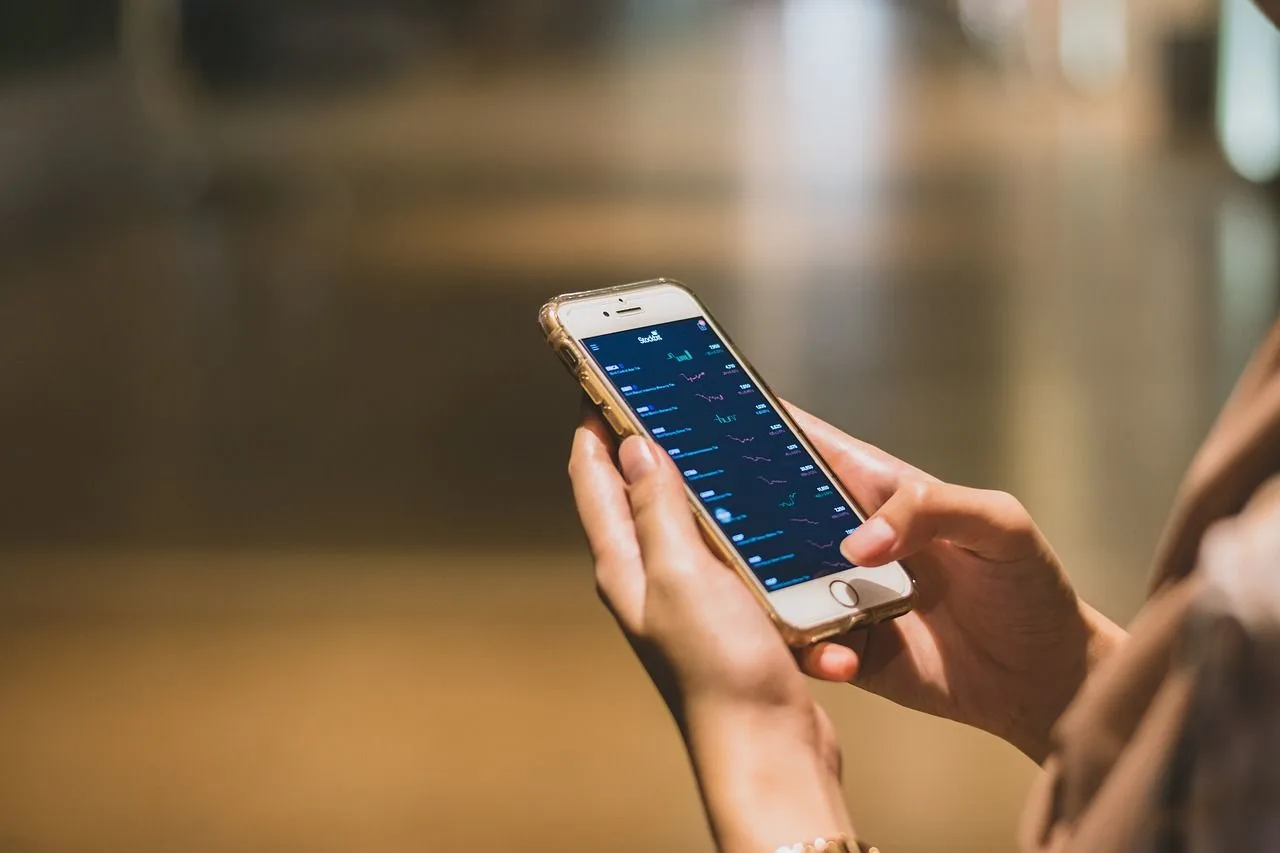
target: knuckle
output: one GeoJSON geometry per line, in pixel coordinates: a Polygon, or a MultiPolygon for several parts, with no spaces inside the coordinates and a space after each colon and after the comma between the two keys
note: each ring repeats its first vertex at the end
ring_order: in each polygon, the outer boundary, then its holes
{"type": "Polygon", "coordinates": [[[666,473],[660,469],[648,477],[642,479],[632,487],[632,502],[636,515],[657,513],[663,509],[667,503],[684,496],[666,473]]]}
{"type": "Polygon", "coordinates": [[[1230,546],[1240,531],[1241,523],[1239,517],[1228,517],[1217,521],[1209,526],[1202,537],[1200,547],[1201,559],[1211,558],[1225,552],[1230,546]]]}
{"type": "Polygon", "coordinates": [[[606,552],[600,552],[593,555],[594,559],[594,578],[598,587],[603,588],[607,587],[607,579],[615,574],[617,563],[612,553],[606,552]]]}
{"type": "Polygon", "coordinates": [[[991,516],[995,521],[997,526],[1014,546],[1020,551],[1031,553],[1041,547],[1041,535],[1030,514],[1020,500],[1010,493],[1003,491],[990,491],[987,496],[992,506],[991,516]]]}
{"type": "Polygon", "coordinates": [[[937,483],[924,478],[914,478],[906,486],[907,493],[910,499],[917,507],[929,505],[934,500],[937,490],[937,483]]]}
{"type": "Polygon", "coordinates": [[[854,462],[854,455],[848,442],[841,440],[832,440],[830,446],[823,455],[826,456],[833,467],[841,467],[849,465],[854,462]]]}
{"type": "Polygon", "coordinates": [[[833,440],[833,450],[823,454],[828,457],[831,467],[837,471],[855,472],[864,466],[864,459],[860,454],[857,445],[842,435],[839,439],[833,440]]]}
{"type": "Polygon", "coordinates": [[[1029,516],[1020,500],[1015,496],[1007,491],[997,490],[994,494],[995,499],[1000,502],[1007,512],[1011,515],[1024,516],[1029,516]]]}
{"type": "Polygon", "coordinates": [[[679,558],[670,562],[665,573],[666,577],[673,582],[681,584],[686,584],[699,577],[704,569],[700,556],[691,552],[687,552],[679,558]]]}
{"type": "Polygon", "coordinates": [[[651,592],[655,600],[664,610],[689,600],[704,580],[697,560],[690,558],[680,558],[666,561],[660,566],[654,566],[650,572],[651,592]]]}
{"type": "Polygon", "coordinates": [[[629,542],[623,539],[611,539],[599,544],[593,544],[591,548],[595,574],[597,579],[615,576],[640,559],[638,547],[633,540],[629,542]]]}
{"type": "Polygon", "coordinates": [[[597,569],[595,580],[595,591],[598,598],[603,605],[611,611],[613,611],[612,597],[609,590],[607,581],[601,575],[600,571],[597,569]]]}
{"type": "Polygon", "coordinates": [[[633,514],[637,520],[650,517],[660,508],[661,494],[657,484],[653,478],[648,478],[632,486],[630,490],[630,497],[633,514]]]}
{"type": "Polygon", "coordinates": [[[571,480],[577,479],[583,471],[586,463],[582,454],[576,447],[570,454],[566,464],[567,473],[571,480]]]}
{"type": "Polygon", "coordinates": [[[622,610],[609,590],[607,584],[602,583],[598,577],[595,586],[597,598],[602,605],[622,628],[624,632],[629,635],[634,634],[635,626],[628,624],[624,617],[622,610]]]}
{"type": "Polygon", "coordinates": [[[663,490],[678,489],[682,482],[681,476],[674,462],[669,459],[664,452],[660,452],[654,470],[648,479],[654,483],[656,488],[663,490]]]}
{"type": "Polygon", "coordinates": [[[683,556],[661,560],[660,564],[650,566],[651,577],[657,590],[668,590],[672,588],[681,588],[688,584],[695,573],[691,565],[693,561],[683,556]]]}
{"type": "Polygon", "coordinates": [[[986,494],[996,514],[1010,530],[1030,530],[1033,526],[1031,516],[1021,501],[1009,492],[994,489],[986,494]]]}

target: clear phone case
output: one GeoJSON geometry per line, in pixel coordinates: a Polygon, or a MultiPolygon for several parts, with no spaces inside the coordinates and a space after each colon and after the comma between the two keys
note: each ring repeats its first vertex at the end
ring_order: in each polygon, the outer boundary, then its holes
{"type": "MultiPolygon", "coordinates": [[[[704,316],[710,317],[710,313],[687,287],[674,279],[660,278],[595,290],[562,294],[551,299],[540,308],[539,322],[548,343],[619,437],[647,434],[644,427],[625,402],[618,397],[607,377],[563,326],[558,316],[560,307],[575,301],[596,299],[660,286],[677,287],[685,291],[700,307],[704,316]]],[[[794,647],[802,647],[853,629],[892,619],[909,611],[915,599],[913,578],[911,595],[879,606],[858,611],[809,628],[800,628],[785,621],[772,605],[767,594],[755,580],[750,569],[690,491],[688,497],[698,524],[708,545],[721,560],[734,568],[764,607],[788,644],[794,647]]],[[[761,391],[773,404],[787,424],[805,443],[816,458],[822,461],[805,435],[734,343],[717,325],[717,329],[734,357],[758,379],[761,391]]],[[[860,516],[866,518],[866,513],[859,507],[860,516]]]]}

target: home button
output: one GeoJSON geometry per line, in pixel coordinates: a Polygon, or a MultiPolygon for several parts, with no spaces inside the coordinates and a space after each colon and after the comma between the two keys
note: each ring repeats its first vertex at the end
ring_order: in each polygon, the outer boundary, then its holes
{"type": "Polygon", "coordinates": [[[857,606],[859,599],[856,590],[848,583],[844,581],[838,580],[832,582],[829,587],[830,592],[834,599],[841,605],[848,608],[853,608],[857,606]]]}

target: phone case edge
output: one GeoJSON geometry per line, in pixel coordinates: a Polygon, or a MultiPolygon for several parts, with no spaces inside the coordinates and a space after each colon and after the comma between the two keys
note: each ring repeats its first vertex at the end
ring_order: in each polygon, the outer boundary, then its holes
{"type": "MultiPolygon", "coordinates": [[[[709,528],[710,522],[686,483],[686,492],[703,538],[718,558],[732,567],[760,603],[789,646],[801,648],[860,627],[866,627],[899,617],[913,609],[917,597],[915,576],[903,565],[911,585],[909,594],[887,605],[841,617],[809,628],[800,628],[785,621],[750,574],[750,569],[734,550],[709,528]]],[[[591,290],[566,293],[553,297],[542,305],[538,313],[539,324],[550,347],[560,356],[560,349],[573,348],[579,365],[569,370],[588,395],[594,390],[602,397],[601,405],[607,395],[611,410],[622,420],[620,424],[606,418],[619,438],[646,434],[643,425],[638,423],[628,407],[613,394],[612,387],[593,365],[586,353],[579,351],[558,317],[558,309],[568,302],[663,285],[675,286],[685,291],[714,323],[705,305],[690,288],[675,279],[661,277],[653,279],[591,290]],[[594,377],[596,388],[588,387],[594,377]]],[[[743,363],[773,399],[779,399],[724,330],[715,322],[715,327],[739,361],[743,363]]],[[[824,467],[828,467],[812,446],[806,434],[780,405],[778,409],[788,424],[811,448],[824,467]]]]}

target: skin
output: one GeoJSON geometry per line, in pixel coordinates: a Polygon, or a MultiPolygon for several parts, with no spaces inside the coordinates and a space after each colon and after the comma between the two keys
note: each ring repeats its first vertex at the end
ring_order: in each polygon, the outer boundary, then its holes
{"type": "Polygon", "coordinates": [[[609,430],[592,414],[576,432],[569,469],[576,501],[594,560],[597,588],[669,707],[685,741],[719,850],[765,851],[799,839],[852,833],[840,791],[838,748],[829,719],[810,696],[794,657],[741,580],[703,545],[674,464],[649,441],[637,438],[623,443],[615,466],[609,430]]]}
{"type": "Polygon", "coordinates": [[[616,450],[607,426],[588,413],[575,435],[569,470],[579,514],[593,555],[598,590],[670,708],[688,748],[714,833],[722,850],[763,850],[804,838],[853,832],[839,791],[840,756],[829,720],[809,695],[803,675],[855,683],[906,706],[978,727],[1004,738],[1038,761],[1048,750],[1050,728],[1093,666],[1124,638],[1123,632],[1077,599],[1056,557],[1020,503],[1007,494],[947,485],[791,406],[791,412],[862,507],[873,514],[841,547],[846,557],[869,566],[904,558],[917,577],[917,609],[895,621],[793,654],[742,581],[707,549],[694,521],[681,475],[663,451],[647,438],[630,437],[616,450]]]}
{"type": "Polygon", "coordinates": [[[1089,672],[1125,635],[1119,628],[1077,598],[1056,554],[1021,503],[1009,494],[944,483],[794,407],[788,409],[870,518],[841,544],[842,553],[856,565],[877,566],[896,560],[906,561],[917,580],[918,601],[912,612],[891,622],[846,635],[835,644],[822,644],[803,653],[802,664],[816,678],[852,682],[908,707],[977,727],[1003,738],[1040,763],[1048,753],[1050,729],[1089,672]]]}

